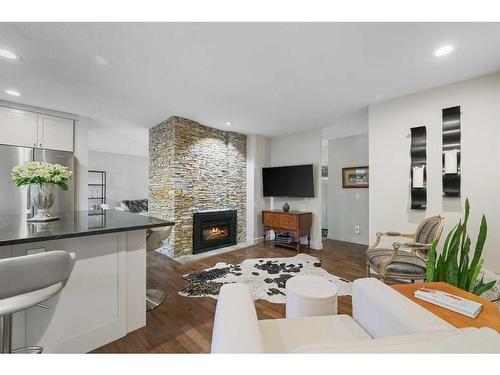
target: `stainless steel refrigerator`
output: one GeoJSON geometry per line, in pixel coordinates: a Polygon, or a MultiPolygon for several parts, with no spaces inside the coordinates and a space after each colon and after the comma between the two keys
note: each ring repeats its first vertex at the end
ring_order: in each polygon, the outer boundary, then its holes
{"type": "MultiPolygon", "coordinates": [[[[26,163],[33,161],[43,161],[68,167],[72,171],[74,171],[74,156],[72,152],[58,151],[34,148],[3,145],[0,145],[0,214],[27,214],[32,215],[34,209],[30,203],[29,190],[28,186],[17,187],[12,180],[10,173],[12,168],[16,165],[26,163]]],[[[74,211],[74,184],[72,178],[68,185],[68,191],[63,191],[56,188],[56,200],[51,210],[54,214],[58,212],[70,212],[74,211]]]]}

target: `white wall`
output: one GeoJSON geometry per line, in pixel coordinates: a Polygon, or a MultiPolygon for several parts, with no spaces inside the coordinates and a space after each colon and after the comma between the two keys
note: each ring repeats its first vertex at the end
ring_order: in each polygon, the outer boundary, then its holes
{"type": "Polygon", "coordinates": [[[137,126],[132,126],[128,124],[117,124],[112,122],[104,124],[88,118],[88,136],[89,150],[119,154],[132,155],[148,157],[148,129],[137,126]]]}
{"type": "Polygon", "coordinates": [[[75,122],[74,135],[74,142],[75,172],[74,170],[75,178],[75,210],[88,210],[88,189],[87,184],[89,155],[88,154],[88,118],[81,117],[75,122]]]}
{"type": "Polygon", "coordinates": [[[349,114],[341,118],[334,120],[331,125],[322,129],[322,135],[323,139],[330,139],[343,138],[355,135],[366,134],[368,133],[368,109],[367,107],[357,111],[349,114]]]}
{"type": "Polygon", "coordinates": [[[247,138],[247,241],[255,242],[263,238],[262,211],[270,206],[270,198],[263,198],[262,181],[262,168],[270,165],[270,139],[266,137],[257,135],[249,135],[247,138]]]}
{"type": "Polygon", "coordinates": [[[284,202],[288,202],[292,210],[305,211],[309,211],[313,213],[312,236],[311,247],[315,249],[322,249],[321,230],[321,175],[320,171],[321,159],[321,130],[317,129],[285,136],[271,138],[270,151],[270,160],[271,166],[278,166],[308,164],[314,164],[314,178],[315,198],[271,198],[271,209],[281,209],[284,202]]]}
{"type": "Polygon", "coordinates": [[[119,205],[120,200],[131,199],[146,199],[148,196],[148,182],[149,164],[148,157],[137,156],[95,151],[89,151],[89,170],[102,170],[107,172],[107,203],[113,207],[119,205]]]}
{"type": "Polygon", "coordinates": [[[368,134],[336,139],[328,141],[329,146],[328,157],[329,175],[327,193],[328,199],[327,203],[328,219],[328,238],[338,240],[352,242],[362,244],[368,244],[369,240],[368,222],[369,218],[369,189],[365,188],[354,188],[346,189],[342,188],[342,168],[347,167],[365,166],[368,165],[368,134]],[[356,225],[360,227],[360,233],[356,234],[354,229],[356,225]]]}
{"type": "Polygon", "coordinates": [[[500,202],[498,198],[500,191],[500,73],[471,80],[395,99],[370,106],[369,116],[370,194],[370,238],[373,239],[375,232],[388,230],[411,231],[425,217],[441,213],[447,220],[444,234],[462,217],[463,203],[466,197],[470,198],[471,208],[471,221],[469,226],[473,243],[475,243],[481,214],[485,213],[488,223],[488,236],[484,250],[485,268],[500,272],[500,202]],[[443,198],[441,171],[442,131],[441,109],[460,104],[462,113],[462,199],[443,198]],[[409,209],[410,128],[423,125],[427,126],[427,209],[423,211],[409,209]]]}

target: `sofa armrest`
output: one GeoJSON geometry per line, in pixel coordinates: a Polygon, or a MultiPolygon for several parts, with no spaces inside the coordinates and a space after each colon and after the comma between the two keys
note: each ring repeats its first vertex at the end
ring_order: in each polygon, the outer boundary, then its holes
{"type": "Polygon", "coordinates": [[[397,336],[449,329],[455,329],[452,325],[420,306],[379,280],[374,278],[365,278],[354,281],[352,289],[352,301],[353,317],[372,337],[377,338],[391,336],[397,336]]]}
{"type": "Polygon", "coordinates": [[[253,299],[247,285],[242,283],[225,284],[220,291],[216,308],[212,340],[211,353],[263,353],[263,348],[261,334],[253,299]]]}

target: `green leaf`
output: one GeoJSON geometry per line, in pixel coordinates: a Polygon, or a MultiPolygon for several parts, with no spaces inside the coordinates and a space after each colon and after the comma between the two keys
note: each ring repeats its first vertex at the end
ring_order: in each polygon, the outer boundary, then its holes
{"type": "Polygon", "coordinates": [[[464,263],[462,266],[462,267],[459,272],[459,276],[458,287],[465,290],[466,284],[467,284],[468,268],[469,258],[468,254],[466,254],[464,263]]]}
{"type": "Polygon", "coordinates": [[[477,264],[475,268],[472,273],[472,275],[469,283],[467,287],[468,288],[467,290],[472,292],[476,284],[476,281],[480,271],[484,262],[484,260],[482,257],[477,264]]]}
{"type": "Polygon", "coordinates": [[[455,225],[447,236],[445,240],[445,241],[442,254],[443,254],[443,259],[446,259],[448,248],[449,243],[450,239],[453,234],[457,229],[458,227],[458,225],[459,224],[455,225]]]}
{"type": "Polygon", "coordinates": [[[458,286],[458,265],[457,258],[452,258],[454,259],[451,259],[449,271],[448,278],[447,282],[452,285],[454,286],[458,286]]]}
{"type": "Polygon", "coordinates": [[[487,224],[486,219],[484,213],[482,216],[478,237],[476,244],[473,258],[469,269],[468,278],[466,287],[468,291],[474,284],[475,279],[473,275],[481,258],[484,245],[486,240],[487,234],[487,224]]]}
{"type": "Polygon", "coordinates": [[[467,278],[469,262],[469,256],[468,256],[470,249],[471,241],[469,236],[467,236],[467,238],[463,247],[460,259],[459,270],[459,278],[458,283],[459,285],[463,285],[465,286],[467,282],[467,278]]]}
{"type": "Polygon", "coordinates": [[[435,240],[432,244],[428,255],[426,273],[426,281],[435,281],[436,258],[436,251],[438,240],[435,240]]]}
{"type": "Polygon", "coordinates": [[[490,282],[485,284],[481,281],[475,288],[474,287],[473,294],[480,296],[484,293],[493,288],[496,283],[496,280],[494,280],[490,282]]]}
{"type": "Polygon", "coordinates": [[[444,245],[443,250],[440,255],[438,260],[437,269],[437,274],[434,276],[435,280],[440,281],[444,281],[446,278],[447,267],[446,262],[446,257],[447,257],[450,240],[451,238],[458,229],[458,225],[459,224],[455,225],[447,236],[444,245]]]}
{"type": "Polygon", "coordinates": [[[458,281],[458,263],[457,259],[459,244],[460,239],[463,227],[460,220],[460,222],[457,229],[453,235],[451,239],[448,251],[448,255],[446,261],[444,281],[446,281],[453,285],[457,286],[456,285],[458,281]]]}

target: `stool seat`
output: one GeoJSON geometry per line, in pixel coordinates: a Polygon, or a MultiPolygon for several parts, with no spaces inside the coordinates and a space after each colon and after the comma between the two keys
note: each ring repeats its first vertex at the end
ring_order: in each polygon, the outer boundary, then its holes
{"type": "Polygon", "coordinates": [[[43,289],[20,295],[4,299],[0,301],[0,316],[11,314],[24,310],[39,304],[49,299],[57,294],[62,290],[64,286],[61,282],[43,289]]]}
{"type": "Polygon", "coordinates": [[[38,305],[59,293],[65,286],[73,269],[76,258],[75,254],[62,251],[52,251],[37,254],[1,259],[0,264],[0,315],[2,322],[1,353],[41,353],[43,348],[33,346],[12,350],[12,314],[38,305]]]}
{"type": "Polygon", "coordinates": [[[336,286],[325,278],[317,276],[301,275],[290,278],[286,283],[286,318],[296,318],[310,316],[314,316],[337,315],[337,296],[338,292],[336,286]]]}

